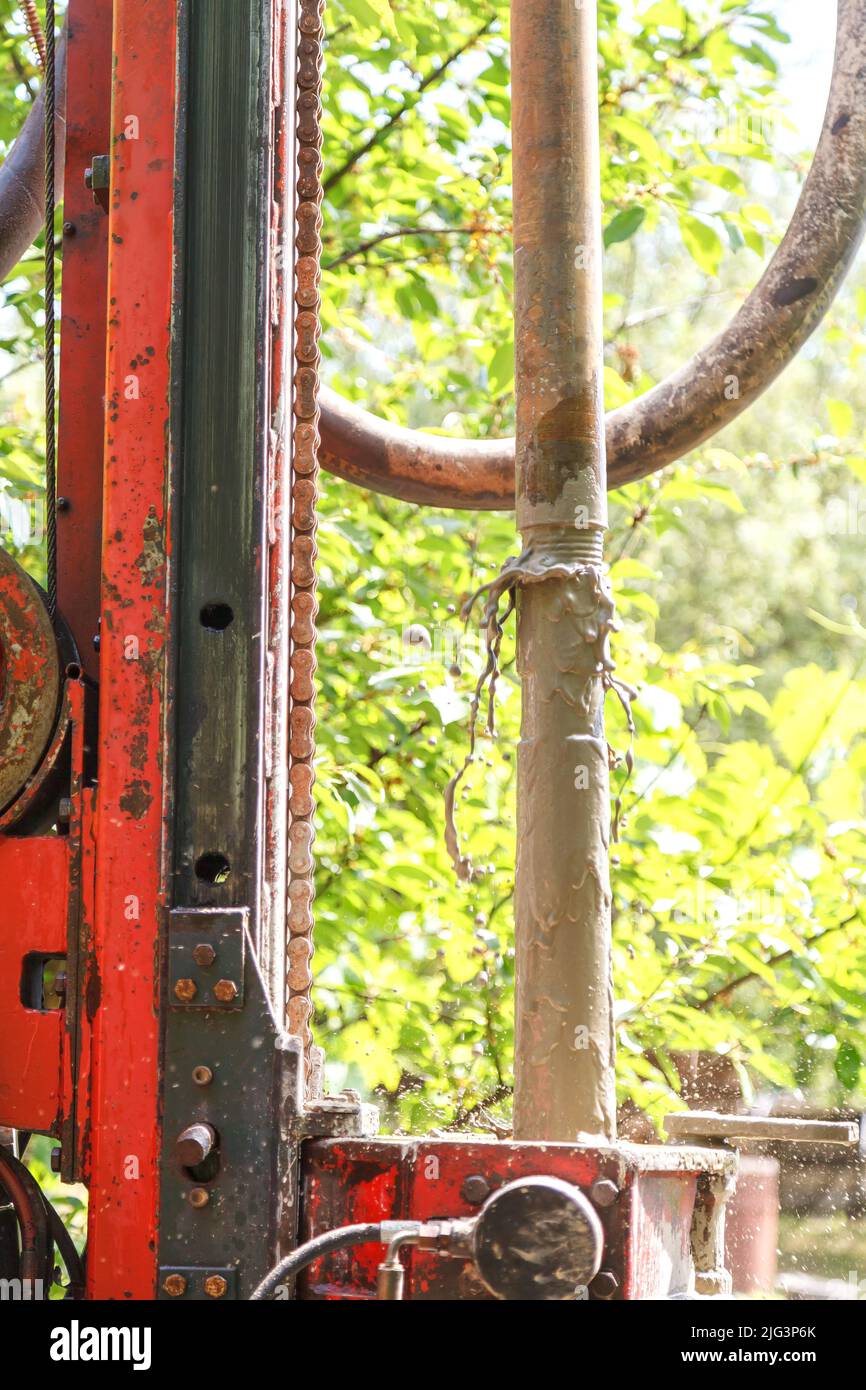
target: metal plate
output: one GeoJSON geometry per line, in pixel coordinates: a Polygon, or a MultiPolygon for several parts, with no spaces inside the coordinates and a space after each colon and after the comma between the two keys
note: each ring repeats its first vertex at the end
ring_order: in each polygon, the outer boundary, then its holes
{"type": "Polygon", "coordinates": [[[174,910],[170,915],[169,956],[170,964],[170,1004],[175,1008],[232,1010],[243,1008],[245,937],[249,914],[246,909],[206,909],[174,910]],[[203,947],[214,959],[209,963],[200,959],[203,947]]]}
{"type": "Polygon", "coordinates": [[[237,1298],[237,1271],[232,1267],[204,1266],[162,1266],[159,1272],[158,1299],[169,1302],[184,1302],[197,1301],[208,1302],[229,1301],[237,1298]]]}

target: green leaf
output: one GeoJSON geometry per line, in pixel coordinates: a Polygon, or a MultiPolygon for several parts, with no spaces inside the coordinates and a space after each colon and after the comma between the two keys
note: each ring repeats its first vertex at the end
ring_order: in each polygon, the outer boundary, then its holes
{"type": "Polygon", "coordinates": [[[839,1044],[834,1063],[834,1071],[840,1082],[847,1091],[853,1091],[859,1083],[862,1062],[860,1054],[856,1046],[851,1042],[846,1040],[839,1044]]]}
{"type": "Polygon", "coordinates": [[[679,216],[679,225],[683,241],[689,253],[701,269],[708,275],[716,276],[720,263],[723,247],[722,241],[715,229],[699,218],[688,212],[681,212],[679,216]]]}
{"type": "Polygon", "coordinates": [[[828,398],[825,403],[832,432],[838,439],[845,439],[853,433],[855,418],[853,407],[846,401],[834,398],[828,398]]]}
{"type": "Polygon", "coordinates": [[[634,205],[617,213],[607,225],[604,231],[604,245],[607,247],[630,238],[635,234],[645,220],[646,210],[642,205],[634,205]]]}
{"type": "Polygon", "coordinates": [[[513,338],[507,337],[495,350],[488,364],[488,381],[490,389],[494,396],[500,396],[512,389],[514,381],[514,345],[513,338]]]}
{"type": "Polygon", "coordinates": [[[380,29],[395,39],[399,37],[389,0],[345,0],[345,11],[356,20],[360,26],[369,29],[380,29]]]}

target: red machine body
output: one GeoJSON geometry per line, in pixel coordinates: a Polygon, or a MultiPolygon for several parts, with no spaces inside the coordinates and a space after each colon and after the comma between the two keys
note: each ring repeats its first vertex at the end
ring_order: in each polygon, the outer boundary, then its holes
{"type": "MultiPolygon", "coordinates": [[[[591,1196],[604,1230],[602,1270],[577,1297],[607,1300],[664,1299],[688,1294],[694,1287],[695,1255],[699,1263],[711,1252],[701,1249],[702,1227],[693,1223],[699,1185],[730,1170],[730,1155],[719,1152],[708,1170],[705,1152],[624,1145],[606,1149],[571,1145],[402,1138],[311,1142],[305,1152],[301,1236],[305,1241],[345,1223],[412,1218],[427,1222],[458,1217],[473,1218],[489,1196],[509,1182],[540,1175],[563,1179],[591,1196]]],[[[376,1298],[380,1249],[368,1246],[334,1255],[314,1265],[303,1280],[303,1298],[376,1298]]],[[[491,1298],[471,1263],[414,1250],[408,1251],[406,1296],[412,1299],[470,1300],[491,1298]]]]}

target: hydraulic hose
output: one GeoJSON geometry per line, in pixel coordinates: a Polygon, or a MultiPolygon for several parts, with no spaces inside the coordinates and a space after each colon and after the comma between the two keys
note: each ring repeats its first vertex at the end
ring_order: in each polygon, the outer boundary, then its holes
{"type": "Polygon", "coordinates": [[[348,1247],[371,1243],[388,1245],[398,1236],[404,1233],[412,1234],[418,1230],[420,1222],[404,1220],[354,1224],[334,1229],[299,1246],[268,1273],[250,1296],[250,1301],[262,1301],[267,1299],[282,1282],[293,1277],[314,1261],[326,1255],[348,1247]]]}
{"type": "Polygon", "coordinates": [[[5,1189],[14,1208],[21,1236],[20,1278],[34,1285],[41,1279],[49,1287],[53,1274],[51,1255],[53,1245],[49,1234],[48,1219],[40,1188],[25,1166],[5,1148],[0,1148],[0,1183],[5,1189]]]}

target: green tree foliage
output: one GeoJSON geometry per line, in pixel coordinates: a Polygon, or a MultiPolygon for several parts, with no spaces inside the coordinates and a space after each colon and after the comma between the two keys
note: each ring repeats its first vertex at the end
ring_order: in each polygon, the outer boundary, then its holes
{"type": "MultiPolygon", "coordinates": [[[[748,1085],[794,1086],[820,1076],[836,1100],[858,1090],[861,1060],[863,779],[861,651],[853,634],[825,646],[821,628],[799,612],[801,667],[789,670],[783,644],[770,682],[752,661],[748,605],[722,604],[702,633],[694,608],[716,580],[690,532],[719,533],[745,513],[740,490],[760,509],[769,459],[745,462],[719,449],[614,496],[609,555],[623,629],[615,645],[621,676],[638,687],[636,770],[627,786],[623,764],[613,778],[624,817],[613,868],[620,1095],[657,1117],[678,1101],[673,1052],[699,1048],[728,1054],[748,1085]],[[671,622],[654,598],[671,548],[688,553],[699,578],[673,647],[663,641],[671,622]]],[[[410,508],[325,479],[323,507],[317,1026],[336,1078],[376,1091],[397,1126],[507,1126],[512,1042],[514,751],[520,695],[509,649],[497,700],[497,738],[482,738],[458,811],[465,847],[483,871],[472,885],[457,886],[443,847],[443,787],[465,754],[470,697],[482,658],[477,629],[463,630],[458,613],[469,593],[495,573],[515,544],[511,517],[454,515],[410,508]]],[[[465,437],[504,433],[512,427],[510,168],[507,7],[396,2],[389,8],[348,3],[330,5],[326,79],[325,342],[330,380],[348,395],[396,420],[465,437]]],[[[608,263],[606,391],[612,407],[643,391],[656,379],[642,368],[630,316],[642,268],[668,279],[671,268],[696,301],[739,296],[771,249],[783,198],[768,210],[760,196],[760,167],[778,161],[777,59],[786,38],[766,4],[689,5],[664,0],[654,5],[601,4],[602,176],[608,263]]],[[[621,710],[609,707],[609,739],[622,754],[628,741],[621,710]]],[[[843,400],[823,426],[844,438],[854,427],[843,400]]],[[[695,344],[682,333],[673,361],[695,344]]],[[[825,439],[837,470],[843,450],[825,439]]],[[[746,599],[748,555],[738,592],[746,599]]]]}
{"type": "MultiPolygon", "coordinates": [[[[849,376],[863,350],[865,304],[850,295],[823,337],[825,362],[807,356],[765,406],[688,462],[613,495],[609,557],[622,626],[614,647],[621,677],[638,688],[634,774],[626,776],[627,727],[615,701],[607,709],[622,827],[613,858],[620,1097],[656,1119],[679,1101],[674,1053],[701,1048],[729,1055],[747,1086],[807,1087],[833,1101],[858,1095],[866,1046],[861,1019],[866,967],[862,930],[865,632],[842,601],[854,582],[864,447],[849,376]],[[779,416],[809,418],[783,459],[779,416]],[[817,525],[798,531],[800,511],[817,525]]],[[[506,637],[493,738],[483,732],[457,806],[462,845],[480,870],[472,884],[457,885],[444,846],[443,789],[466,755],[471,694],[483,662],[479,630],[460,621],[462,603],[515,549],[513,517],[412,508],[322,476],[315,1034],[327,1053],[331,1081],[375,1095],[391,1128],[508,1128],[513,996],[514,753],[520,721],[512,637],[506,637]]],[[[513,379],[508,7],[502,0],[328,0],[325,91],[324,338],[327,378],[348,396],[394,420],[469,438],[511,431],[513,379]]],[[[602,2],[599,74],[606,267],[606,391],[610,407],[641,393],[696,345],[753,283],[785,216],[802,165],[769,197],[765,181],[792,163],[781,151],[777,64],[786,41],[769,0],[602,2]]],[[[35,486],[41,453],[32,363],[40,351],[36,252],[7,285],[0,315],[0,507],[35,486]]],[[[8,142],[29,103],[36,77],[13,0],[0,0],[0,140],[8,142]]],[[[37,574],[42,559],[32,545],[24,557],[37,574]]]]}

